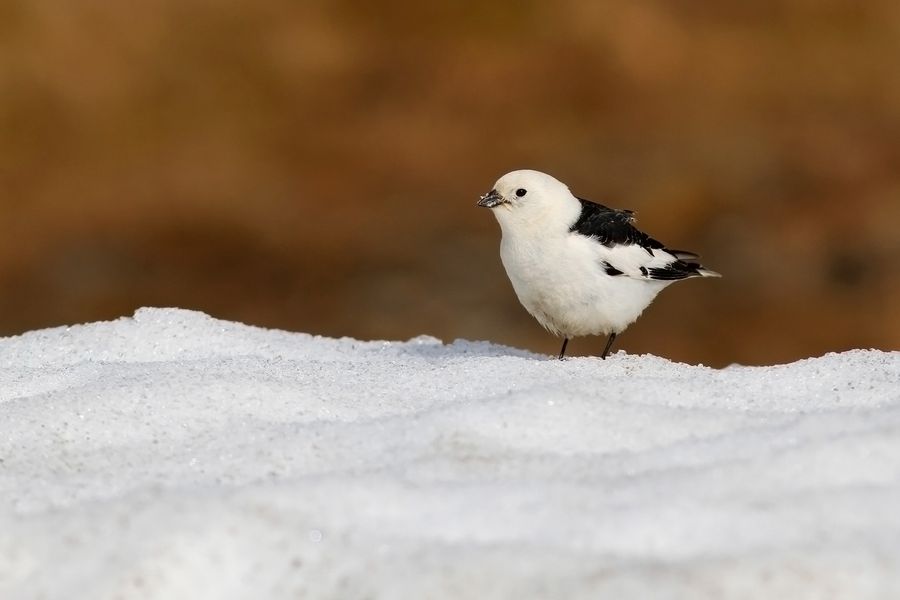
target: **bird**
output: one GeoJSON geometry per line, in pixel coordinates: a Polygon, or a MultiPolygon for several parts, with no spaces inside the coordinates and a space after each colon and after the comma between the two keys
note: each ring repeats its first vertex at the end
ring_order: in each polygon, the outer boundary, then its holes
{"type": "Polygon", "coordinates": [[[499,178],[492,189],[477,200],[477,206],[491,209],[502,230],[499,256],[520,303],[548,332],[564,339],[558,357],[563,360],[570,339],[578,336],[603,335],[608,337],[601,358],[606,359],[617,336],[636,320],[662,290],[676,281],[697,277],[721,277],[719,273],[703,267],[697,260],[700,256],[692,252],[670,249],[636,228],[634,211],[610,208],[574,195],[564,183],[543,172],[525,169],[512,171],[499,178]]]}

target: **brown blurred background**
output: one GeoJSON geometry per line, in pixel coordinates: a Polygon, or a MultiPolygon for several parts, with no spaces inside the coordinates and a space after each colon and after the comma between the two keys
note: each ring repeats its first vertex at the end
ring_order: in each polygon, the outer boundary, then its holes
{"type": "MultiPolygon", "coordinates": [[[[854,347],[900,348],[900,4],[895,0],[754,0],[454,2],[443,3],[263,0],[145,0],[141,2],[5,0],[0,9],[0,333],[117,317],[143,305],[180,306],[247,323],[334,336],[401,339],[421,334],[491,340],[553,354],[559,347],[518,305],[498,258],[498,225],[475,201],[504,171],[525,167],[549,171],[586,198],[639,211],[640,226],[671,246],[699,251],[724,280],[687,282],[671,287],[620,340],[620,348],[713,365],[774,363],[854,347]]],[[[570,348],[573,354],[597,354],[604,341],[580,338],[570,348]]]]}

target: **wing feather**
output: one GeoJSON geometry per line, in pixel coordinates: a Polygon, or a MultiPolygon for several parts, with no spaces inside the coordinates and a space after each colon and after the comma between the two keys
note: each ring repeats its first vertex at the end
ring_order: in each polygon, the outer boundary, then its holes
{"type": "Polygon", "coordinates": [[[691,277],[720,276],[714,272],[706,269],[696,260],[700,256],[692,252],[667,249],[663,244],[633,226],[635,220],[633,211],[614,209],[580,198],[582,209],[579,219],[569,228],[571,232],[592,238],[601,244],[598,253],[602,268],[610,276],[626,275],[635,279],[673,281],[691,277]]]}

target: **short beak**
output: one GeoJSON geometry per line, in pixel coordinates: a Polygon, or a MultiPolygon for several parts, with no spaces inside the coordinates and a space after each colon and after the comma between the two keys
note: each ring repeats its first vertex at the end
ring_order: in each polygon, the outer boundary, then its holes
{"type": "Polygon", "coordinates": [[[506,202],[506,201],[500,193],[495,190],[491,190],[490,192],[480,197],[480,199],[477,203],[477,206],[492,208],[506,202]]]}

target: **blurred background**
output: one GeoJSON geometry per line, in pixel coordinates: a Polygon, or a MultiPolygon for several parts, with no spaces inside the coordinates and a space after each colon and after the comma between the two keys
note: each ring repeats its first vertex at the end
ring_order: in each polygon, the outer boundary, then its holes
{"type": "MultiPolygon", "coordinates": [[[[683,282],[666,290],[616,347],[711,365],[776,363],[855,347],[900,349],[900,4],[894,0],[755,0],[404,2],[249,0],[144,0],[140,2],[8,0],[0,3],[0,336],[56,325],[115,318],[144,305],[184,307],[251,324],[333,336],[403,339],[418,335],[489,340],[555,354],[559,345],[520,308],[499,261],[499,226],[475,201],[507,170],[533,167],[557,176],[583,197],[638,212],[639,226],[670,246],[698,251],[725,279],[683,282]]],[[[604,340],[576,339],[570,354],[598,354],[604,340]]]]}

